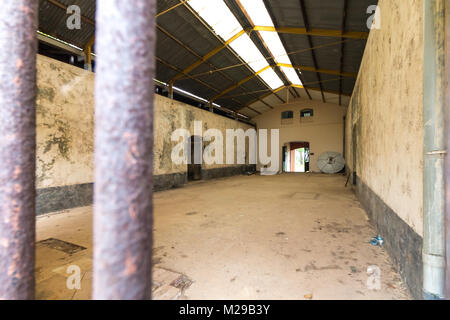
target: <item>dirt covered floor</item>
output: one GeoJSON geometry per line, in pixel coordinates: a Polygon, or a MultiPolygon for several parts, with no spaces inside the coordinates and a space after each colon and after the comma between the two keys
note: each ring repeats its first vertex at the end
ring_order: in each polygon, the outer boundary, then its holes
{"type": "MultiPolygon", "coordinates": [[[[375,232],[351,189],[344,187],[345,177],[338,175],[300,174],[284,174],[276,176],[241,176],[193,183],[184,187],[154,194],[154,298],[159,299],[411,299],[384,249],[369,243],[375,232]],[[376,290],[376,282],[371,281],[377,276],[379,269],[380,289],[376,290]],[[373,273],[366,272],[370,266],[373,273]]],[[[36,275],[38,299],[87,299],[91,298],[92,264],[92,207],[84,207],[38,217],[37,224],[37,256],[36,275]],[[79,266],[82,276],[80,290],[66,288],[71,266],[79,266]]]]}

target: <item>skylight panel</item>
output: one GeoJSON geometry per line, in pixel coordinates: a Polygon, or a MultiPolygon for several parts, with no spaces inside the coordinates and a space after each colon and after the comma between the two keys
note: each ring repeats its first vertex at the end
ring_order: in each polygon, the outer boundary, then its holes
{"type": "MultiPolygon", "coordinates": [[[[190,0],[189,4],[224,41],[226,41],[239,32],[243,30],[241,25],[226,5],[223,0],[190,0]]],[[[267,67],[268,63],[264,57],[247,34],[244,34],[229,44],[230,46],[255,73],[267,67]]],[[[274,71],[270,69],[260,74],[261,79],[263,79],[271,89],[276,89],[284,84],[274,71]]]]}
{"type": "Polygon", "coordinates": [[[189,4],[213,29],[223,40],[227,40],[243,29],[241,25],[222,0],[190,0],[189,4]]]}
{"type": "Polygon", "coordinates": [[[291,64],[291,62],[277,33],[273,32],[261,32],[261,35],[264,41],[273,55],[277,63],[280,63],[291,64]]]}
{"type": "Polygon", "coordinates": [[[244,34],[236,40],[231,43],[230,47],[234,49],[243,60],[248,63],[249,66],[256,72],[268,66],[268,64],[266,60],[261,53],[254,44],[247,34],[244,34]]]}
{"type": "Polygon", "coordinates": [[[259,74],[259,75],[272,89],[276,89],[284,85],[283,83],[275,72],[270,68],[259,74]]]}
{"type": "Polygon", "coordinates": [[[293,68],[283,67],[281,67],[281,69],[284,73],[288,79],[292,84],[298,85],[302,85],[302,83],[299,78],[296,72],[293,68]]]}
{"type": "Polygon", "coordinates": [[[262,0],[239,0],[241,4],[242,4],[249,15],[252,21],[255,25],[264,26],[274,26],[273,22],[262,0]]]}
{"type": "MultiPolygon", "coordinates": [[[[273,22],[262,0],[240,0],[240,1],[250,18],[255,25],[275,27],[274,26],[273,22]]],[[[292,63],[282,43],[278,34],[274,32],[258,31],[275,59],[276,63],[292,64],[292,63]]],[[[302,84],[295,70],[291,68],[282,67],[282,69],[289,81],[293,84],[301,85],[302,84]]]]}

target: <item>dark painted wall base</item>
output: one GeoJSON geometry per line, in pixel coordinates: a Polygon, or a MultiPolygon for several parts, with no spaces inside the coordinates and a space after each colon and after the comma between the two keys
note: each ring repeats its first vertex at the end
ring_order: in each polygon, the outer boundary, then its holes
{"type": "Polygon", "coordinates": [[[158,191],[168,190],[168,189],[180,187],[187,183],[187,173],[185,172],[183,173],[177,173],[171,174],[157,175],[153,176],[153,191],[157,192],[158,191]]]}
{"type": "Polygon", "coordinates": [[[211,169],[202,170],[202,180],[208,180],[238,175],[244,174],[248,172],[256,172],[256,165],[242,165],[244,166],[231,167],[227,167],[211,169]]]}
{"type": "MultiPolygon", "coordinates": [[[[83,184],[59,187],[47,188],[37,190],[36,209],[37,215],[40,215],[63,210],[91,205],[93,202],[93,182],[87,184],[83,184]]],[[[155,192],[180,187],[187,183],[187,172],[161,175],[156,175],[152,178],[154,184],[153,189],[155,192]]],[[[219,168],[216,169],[202,170],[202,179],[206,180],[237,175],[243,174],[247,172],[256,172],[256,165],[219,168]]]]}
{"type": "Polygon", "coordinates": [[[93,204],[93,183],[86,184],[82,184],[67,186],[47,188],[37,190],[36,207],[36,211],[37,215],[40,215],[57,211],[73,208],[87,206],[93,204]]]}
{"type": "Polygon", "coordinates": [[[356,194],[364,208],[367,212],[371,221],[384,239],[384,247],[390,256],[396,269],[400,274],[415,299],[423,299],[422,288],[422,238],[388,206],[384,202],[381,198],[374,193],[359,177],[356,178],[356,194]]]}

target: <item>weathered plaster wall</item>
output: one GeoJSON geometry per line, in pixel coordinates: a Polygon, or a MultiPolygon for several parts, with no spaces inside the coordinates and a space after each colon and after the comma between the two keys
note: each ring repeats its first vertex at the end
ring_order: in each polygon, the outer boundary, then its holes
{"type": "Polygon", "coordinates": [[[318,101],[313,101],[306,99],[297,99],[291,103],[279,105],[272,110],[264,113],[258,116],[253,119],[257,124],[258,129],[279,129],[280,136],[279,151],[280,171],[282,164],[282,148],[286,143],[293,142],[310,142],[310,152],[315,154],[311,156],[310,170],[314,172],[320,172],[317,163],[318,158],[323,152],[332,151],[343,153],[344,122],[345,108],[336,104],[323,103],[318,101]],[[300,111],[304,109],[314,109],[314,117],[309,121],[300,121],[300,111]],[[283,111],[294,111],[294,118],[291,124],[282,124],[281,115],[283,111]]]}
{"type": "Polygon", "coordinates": [[[415,298],[422,298],[422,252],[423,218],[423,143],[422,120],[423,94],[423,43],[422,0],[380,0],[381,28],[372,30],[369,37],[356,84],[347,113],[346,122],[346,158],[349,171],[354,174],[355,187],[357,195],[377,230],[384,238],[384,247],[390,255],[395,266],[415,298]]]}
{"type": "Polygon", "coordinates": [[[37,121],[37,188],[44,188],[89,183],[93,182],[93,141],[94,119],[94,74],[90,72],[65,64],[43,56],[38,56],[37,64],[38,74],[37,121]]]}
{"type": "Polygon", "coordinates": [[[422,0],[395,1],[389,0],[380,0],[379,5],[381,9],[381,29],[371,31],[355,89],[348,110],[346,132],[347,149],[346,156],[349,168],[354,168],[359,178],[370,188],[408,224],[421,236],[423,232],[422,219],[422,188],[422,118],[423,94],[422,73],[423,67],[422,0]]]}
{"type": "MultiPolygon", "coordinates": [[[[92,203],[94,140],[94,85],[95,77],[93,73],[75,67],[43,56],[38,56],[37,138],[37,162],[38,214],[92,203]]],[[[184,128],[193,132],[194,120],[203,121],[203,131],[212,128],[220,130],[225,138],[227,129],[241,128],[247,130],[250,126],[155,94],[154,117],[154,184],[157,191],[186,183],[187,165],[175,165],[171,159],[172,148],[176,143],[171,141],[171,134],[176,129],[184,128]]],[[[240,165],[205,164],[202,166],[204,178],[210,178],[238,174],[252,168],[240,165]]]]}
{"type": "MultiPolygon", "coordinates": [[[[154,175],[169,174],[187,171],[187,165],[175,165],[171,160],[171,152],[176,143],[172,142],[171,137],[172,132],[177,129],[185,129],[189,130],[191,134],[194,134],[194,121],[202,121],[203,127],[203,134],[209,129],[217,129],[221,131],[224,139],[224,146],[223,153],[225,162],[226,148],[226,129],[241,129],[246,130],[252,127],[248,125],[186,104],[159,95],[155,95],[155,132],[154,153],[155,157],[154,162],[154,175]]],[[[207,170],[228,167],[228,165],[218,164],[203,164],[201,167],[207,170]]]]}

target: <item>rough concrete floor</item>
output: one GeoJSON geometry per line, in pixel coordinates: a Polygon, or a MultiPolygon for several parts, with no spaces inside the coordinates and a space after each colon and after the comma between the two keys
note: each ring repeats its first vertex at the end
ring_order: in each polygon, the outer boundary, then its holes
{"type": "MultiPolygon", "coordinates": [[[[156,271],[168,270],[183,274],[194,282],[180,293],[157,295],[162,299],[178,298],[191,299],[410,299],[399,276],[393,269],[389,257],[381,247],[374,247],[368,243],[375,232],[369,224],[366,215],[350,188],[344,188],[345,177],[314,174],[285,174],[277,176],[241,176],[191,184],[183,188],[161,192],[154,194],[155,208],[155,238],[154,261],[156,271]],[[381,269],[381,290],[370,290],[367,286],[367,268],[374,265],[381,269]]],[[[90,299],[92,272],[92,206],[39,217],[37,224],[37,241],[53,238],[76,244],[88,248],[76,253],[68,254],[40,244],[37,249],[37,297],[41,299],[90,299]],[[66,289],[67,267],[73,263],[81,267],[83,277],[81,290],[70,290],[66,289]]]]}

